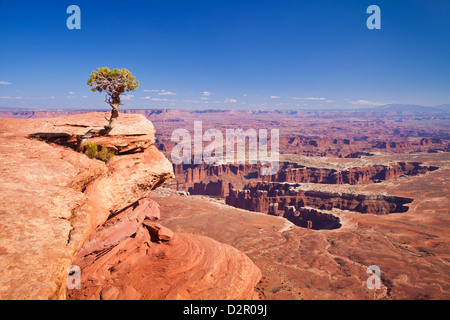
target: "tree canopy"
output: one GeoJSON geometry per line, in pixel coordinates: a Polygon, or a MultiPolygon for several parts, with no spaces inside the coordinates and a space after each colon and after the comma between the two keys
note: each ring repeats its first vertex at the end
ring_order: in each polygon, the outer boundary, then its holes
{"type": "Polygon", "coordinates": [[[88,85],[92,87],[91,91],[95,92],[96,91],[101,92],[105,91],[109,95],[119,95],[123,93],[136,90],[139,85],[139,81],[137,81],[130,71],[124,68],[122,69],[115,69],[111,70],[107,67],[102,67],[104,68],[99,68],[95,71],[92,72],[90,77],[88,80],[88,85]]]}
{"type": "Polygon", "coordinates": [[[91,91],[96,92],[105,92],[106,96],[105,101],[112,107],[111,116],[109,120],[109,123],[101,133],[107,133],[111,131],[115,120],[119,115],[117,108],[122,104],[121,102],[120,95],[127,92],[136,90],[139,85],[139,81],[137,81],[130,71],[124,68],[122,69],[114,69],[110,70],[107,66],[102,68],[99,68],[91,73],[87,83],[91,87],[91,91]]]}

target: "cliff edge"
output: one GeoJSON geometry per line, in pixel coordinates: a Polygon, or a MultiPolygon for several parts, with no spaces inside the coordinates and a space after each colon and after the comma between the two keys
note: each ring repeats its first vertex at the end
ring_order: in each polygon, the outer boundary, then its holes
{"type": "MultiPolygon", "coordinates": [[[[155,146],[154,127],[143,115],[121,114],[114,129],[108,136],[92,138],[93,142],[115,151],[116,155],[108,163],[89,158],[86,154],[76,151],[76,137],[83,134],[92,128],[100,128],[105,125],[107,113],[88,113],[78,115],[48,119],[0,119],[0,299],[65,299],[67,294],[66,282],[68,277],[68,268],[77,262],[81,268],[82,289],[77,290],[81,298],[102,299],[115,299],[214,298],[254,298],[253,289],[260,277],[260,271],[245,255],[233,248],[205,237],[187,234],[176,234],[156,222],[155,206],[146,201],[152,190],[164,184],[174,177],[171,164],[155,146]],[[127,281],[127,272],[114,275],[114,282],[121,282],[121,288],[105,289],[102,294],[89,295],[83,289],[101,275],[107,284],[113,273],[103,273],[103,266],[83,259],[85,253],[94,248],[93,244],[119,249],[125,246],[129,252],[139,252],[139,254],[121,256],[121,260],[139,275],[141,281],[127,281]],[[158,278],[169,287],[166,295],[154,294],[155,287],[149,286],[143,290],[137,286],[144,279],[150,280],[158,278]],[[228,282],[233,285],[240,281],[237,291],[230,291],[224,295],[215,277],[209,277],[219,270],[227,270],[227,276],[219,277],[222,284],[228,282]],[[189,273],[176,271],[171,258],[190,268],[197,278],[186,278],[189,273]],[[187,287],[197,286],[197,294],[189,295],[190,290],[176,289],[182,282],[187,287]],[[165,259],[158,259],[166,249],[165,259]],[[149,246],[143,251],[145,242],[149,246]],[[208,286],[206,292],[200,289],[208,286]]],[[[97,292],[102,290],[104,283],[98,282],[97,292]]]]}

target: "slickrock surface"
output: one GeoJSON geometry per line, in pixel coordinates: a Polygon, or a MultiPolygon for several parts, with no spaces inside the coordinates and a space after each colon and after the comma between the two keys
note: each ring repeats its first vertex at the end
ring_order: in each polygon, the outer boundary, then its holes
{"type": "MultiPolygon", "coordinates": [[[[107,165],[99,160],[93,160],[71,148],[71,139],[92,127],[104,125],[106,113],[92,113],[83,115],[48,119],[31,120],[23,119],[1,119],[0,124],[0,252],[0,299],[45,299],[64,298],[67,271],[76,252],[95,228],[106,220],[110,213],[118,210],[148,195],[153,188],[162,184],[173,176],[170,162],[152,145],[143,152],[114,157],[107,165]]],[[[111,141],[116,141],[123,137],[129,145],[146,143],[150,145],[154,140],[154,130],[151,122],[139,115],[121,115],[111,141]]]]}
{"type": "Polygon", "coordinates": [[[91,239],[78,254],[74,263],[82,269],[81,289],[67,290],[69,299],[213,299],[252,299],[258,297],[254,289],[260,279],[261,272],[246,255],[232,247],[200,235],[176,233],[161,225],[154,219],[159,214],[156,203],[149,199],[145,199],[138,204],[129,208],[108,220],[97,232],[92,235],[91,239]],[[145,209],[142,202],[153,205],[151,210],[145,209]]]}

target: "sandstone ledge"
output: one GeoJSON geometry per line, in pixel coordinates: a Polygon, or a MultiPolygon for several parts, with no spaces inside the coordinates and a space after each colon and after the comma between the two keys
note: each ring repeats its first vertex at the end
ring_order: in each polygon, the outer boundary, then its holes
{"type": "Polygon", "coordinates": [[[138,145],[139,152],[115,156],[108,164],[89,158],[84,154],[75,151],[71,142],[76,135],[84,133],[90,128],[105,125],[105,113],[90,113],[81,115],[48,119],[0,119],[0,299],[49,299],[64,298],[67,271],[75,255],[93,231],[107,219],[109,215],[149,195],[150,191],[173,177],[172,164],[153,146],[154,138],[153,124],[141,115],[121,115],[114,130],[109,137],[102,137],[104,143],[119,144],[123,147],[138,145]]]}

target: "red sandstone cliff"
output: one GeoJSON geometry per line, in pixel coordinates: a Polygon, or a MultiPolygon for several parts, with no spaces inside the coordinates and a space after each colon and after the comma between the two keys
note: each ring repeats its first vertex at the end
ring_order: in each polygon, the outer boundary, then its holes
{"type": "MultiPolygon", "coordinates": [[[[355,167],[344,170],[339,170],[324,168],[307,167],[287,162],[283,162],[279,171],[276,174],[268,176],[260,176],[260,164],[244,164],[238,165],[234,164],[208,165],[204,163],[198,165],[192,164],[186,164],[174,165],[174,169],[177,189],[187,191],[191,194],[205,195],[225,197],[229,194],[229,185],[231,184],[234,189],[241,189],[245,185],[246,181],[262,181],[308,183],[337,184],[348,184],[352,185],[361,184],[368,184],[395,179],[404,176],[413,176],[436,170],[436,166],[427,166],[423,165],[419,162],[399,162],[386,165],[375,165],[360,167],[355,167]]],[[[174,183],[171,187],[175,187],[174,183]]]]}
{"type": "Polygon", "coordinates": [[[0,299],[62,299],[67,295],[66,283],[69,265],[79,263],[83,280],[79,298],[98,299],[154,299],[174,298],[219,299],[254,298],[253,288],[260,276],[259,270],[244,254],[233,248],[202,236],[177,234],[158,224],[157,204],[145,200],[154,188],[167,183],[173,176],[172,165],[154,145],[154,131],[152,123],[140,115],[121,115],[110,136],[93,138],[97,144],[118,151],[116,155],[106,164],[75,151],[76,136],[105,124],[105,113],[90,113],[49,119],[0,119],[0,126],[0,236],[0,268],[2,272],[0,279],[0,299]],[[157,280],[166,283],[165,295],[152,285],[140,287],[142,283],[150,283],[157,280]],[[101,294],[87,295],[93,283],[98,283],[101,294]],[[110,266],[118,256],[121,264],[115,268],[124,272],[112,273],[110,266]],[[105,260],[108,265],[108,272],[104,272],[105,260]],[[130,269],[136,277],[128,277],[130,269]],[[117,287],[111,287],[111,282],[118,283],[117,287]],[[96,258],[85,260],[86,256],[96,258]]]}
{"type": "Polygon", "coordinates": [[[407,163],[403,162],[399,162],[388,165],[376,165],[364,167],[356,167],[345,170],[339,171],[332,169],[301,167],[293,165],[287,165],[275,175],[273,175],[271,181],[285,182],[306,183],[346,184],[354,185],[357,184],[365,184],[390,180],[403,176],[413,176],[436,170],[437,167],[423,166],[418,162],[413,162],[407,163]]]}

